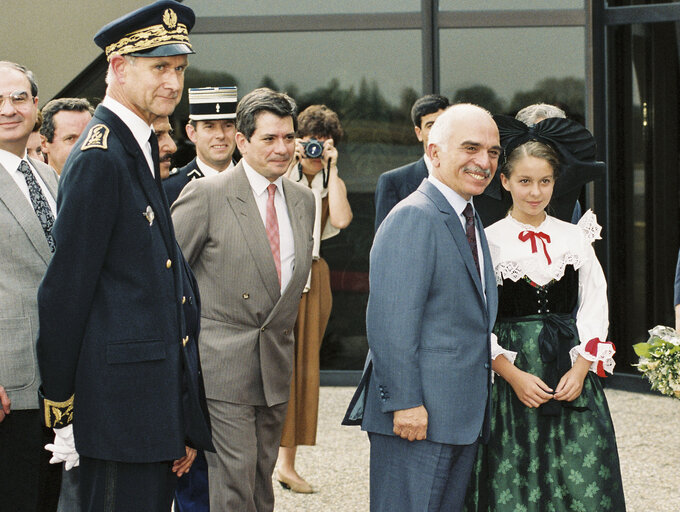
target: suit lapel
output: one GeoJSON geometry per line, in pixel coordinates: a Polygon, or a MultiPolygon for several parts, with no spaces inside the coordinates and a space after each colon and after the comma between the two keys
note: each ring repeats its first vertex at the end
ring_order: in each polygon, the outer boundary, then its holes
{"type": "Polygon", "coordinates": [[[52,255],[41,224],[30,202],[23,194],[10,174],[0,165],[0,199],[15,218],[33,244],[37,252],[47,265],[52,255]]]}
{"type": "Polygon", "coordinates": [[[154,213],[154,221],[158,223],[168,254],[175,255],[174,235],[168,214],[167,200],[160,184],[160,179],[158,169],[154,178],[149,169],[147,161],[142,150],[130,130],[120,118],[104,107],[100,105],[97,109],[95,116],[103,119],[110,128],[116,132],[127,152],[136,159],[135,169],[131,171],[139,182],[144,193],[154,213]]]}
{"type": "Polygon", "coordinates": [[[57,195],[58,181],[56,180],[51,168],[46,168],[45,164],[41,164],[40,162],[37,162],[31,158],[29,158],[31,163],[38,173],[47,187],[49,192],[52,196],[56,203],[57,195]]]}
{"type": "Polygon", "coordinates": [[[463,261],[468,271],[472,278],[480,297],[484,299],[484,294],[481,279],[476,267],[470,246],[458,216],[453,208],[441,192],[427,180],[419,189],[429,197],[439,209],[442,214],[446,215],[445,222],[461,255],[463,261]]]}
{"type": "Polygon", "coordinates": [[[238,164],[234,170],[234,185],[232,193],[227,192],[227,199],[235,213],[239,225],[262,280],[264,286],[274,303],[280,299],[280,286],[265,227],[263,223],[249,182],[242,164],[238,164]]]}

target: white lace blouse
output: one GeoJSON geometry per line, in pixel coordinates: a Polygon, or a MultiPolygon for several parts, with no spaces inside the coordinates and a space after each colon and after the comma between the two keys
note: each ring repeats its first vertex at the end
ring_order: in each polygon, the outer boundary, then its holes
{"type": "MultiPolygon", "coordinates": [[[[564,275],[566,266],[570,264],[578,271],[578,308],[576,316],[576,324],[581,343],[570,350],[572,365],[579,355],[592,362],[590,370],[604,377],[604,370],[612,374],[615,363],[613,357],[615,350],[613,344],[605,341],[608,329],[607,285],[604,274],[592,246],[593,241],[600,238],[601,227],[597,223],[595,214],[589,209],[576,226],[547,215],[541,226],[536,227],[520,223],[510,215],[485,229],[497,282],[500,286],[505,278],[515,282],[526,276],[541,287],[553,280],[560,280],[564,275]]],[[[517,353],[502,348],[498,343],[496,336],[492,334],[492,359],[502,354],[513,364],[517,353]]]]}

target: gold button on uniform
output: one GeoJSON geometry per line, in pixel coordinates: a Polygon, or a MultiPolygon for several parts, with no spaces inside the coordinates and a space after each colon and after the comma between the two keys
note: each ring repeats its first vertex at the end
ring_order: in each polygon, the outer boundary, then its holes
{"type": "Polygon", "coordinates": [[[189,338],[188,336],[187,336],[182,339],[183,346],[186,346],[187,342],[188,344],[189,338]]]}
{"type": "Polygon", "coordinates": [[[184,295],[182,298],[182,304],[185,304],[186,302],[186,298],[184,295]]]}
{"type": "Polygon", "coordinates": [[[242,299],[247,299],[245,300],[249,299],[249,294],[247,293],[243,293],[242,297],[244,298],[242,299]]]}
{"type": "Polygon", "coordinates": [[[171,260],[169,258],[166,262],[166,268],[171,268],[172,264],[171,260]]]}

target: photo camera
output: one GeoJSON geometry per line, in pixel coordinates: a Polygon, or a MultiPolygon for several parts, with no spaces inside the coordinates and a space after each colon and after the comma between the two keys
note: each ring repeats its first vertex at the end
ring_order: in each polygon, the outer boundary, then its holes
{"type": "Polygon", "coordinates": [[[308,141],[301,143],[304,149],[305,154],[304,155],[305,158],[321,158],[323,151],[323,142],[313,138],[308,141]]]}

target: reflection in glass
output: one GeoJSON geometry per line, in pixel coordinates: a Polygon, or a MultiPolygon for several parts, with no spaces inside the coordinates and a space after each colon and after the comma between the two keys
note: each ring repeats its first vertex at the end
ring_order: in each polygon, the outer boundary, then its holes
{"type": "Polygon", "coordinates": [[[561,105],[570,117],[583,122],[585,95],[584,29],[580,27],[558,27],[554,28],[454,29],[440,30],[441,90],[455,101],[468,101],[482,105],[492,112],[513,114],[523,107],[536,102],[546,102],[561,105]]]}
{"type": "MultiPolygon", "coordinates": [[[[410,118],[411,105],[421,94],[421,36],[418,30],[385,31],[196,35],[191,38],[196,54],[191,56],[184,87],[238,85],[240,98],[255,87],[265,86],[286,91],[295,98],[301,111],[310,104],[324,103],[339,114],[345,133],[345,139],[339,146],[340,175],[346,184],[354,218],[349,227],[322,244],[322,255],[330,265],[333,296],[333,309],[321,352],[322,369],[361,369],[367,349],[365,330],[365,309],[368,296],[368,258],[373,236],[375,183],[382,172],[418,159],[422,153],[422,147],[416,139],[410,118]]],[[[186,93],[175,114],[179,120],[187,118],[188,104],[186,93]]]]}
{"type": "Polygon", "coordinates": [[[185,0],[185,3],[194,9],[197,16],[242,16],[265,15],[311,15],[365,13],[390,12],[413,12],[420,11],[420,0],[401,0],[397,2],[390,0],[373,0],[369,2],[362,0],[333,0],[321,2],[317,0],[297,0],[293,2],[286,0],[269,0],[265,1],[249,0],[238,2],[216,2],[212,0],[185,0]]]}
{"type": "Polygon", "coordinates": [[[462,11],[513,10],[573,9],[582,9],[584,6],[584,0],[552,0],[548,1],[542,0],[485,0],[483,3],[478,0],[439,0],[439,7],[440,11],[453,11],[457,10],[462,11]]]}

